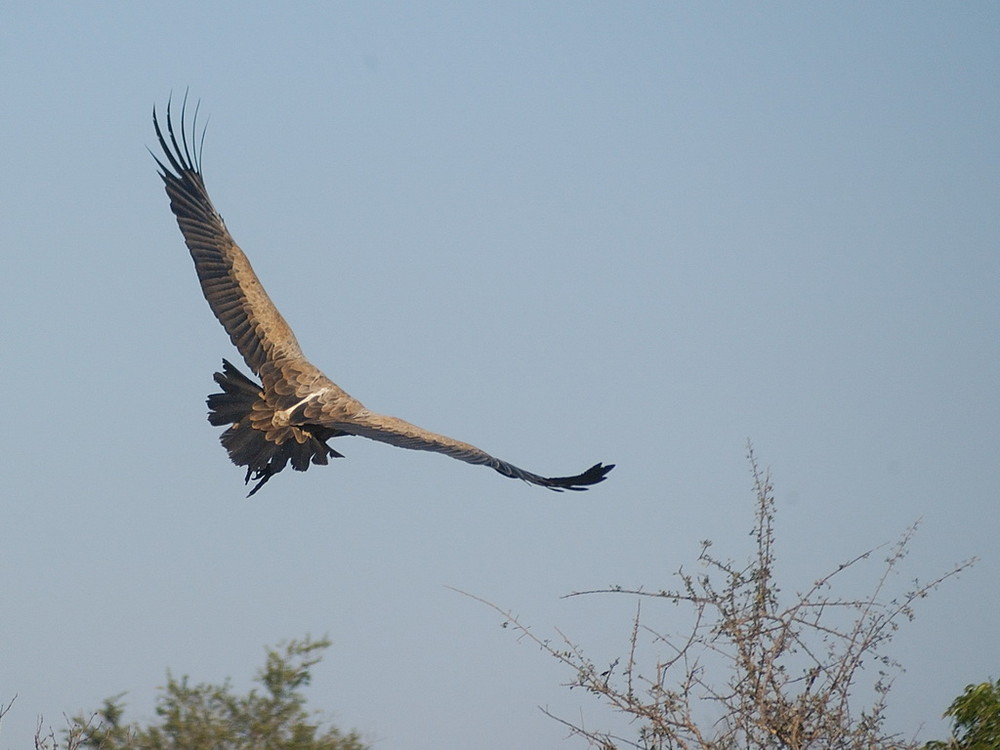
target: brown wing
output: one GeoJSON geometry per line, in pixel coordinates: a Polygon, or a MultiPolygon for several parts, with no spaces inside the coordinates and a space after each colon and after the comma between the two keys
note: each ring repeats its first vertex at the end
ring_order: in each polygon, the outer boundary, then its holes
{"type": "Polygon", "coordinates": [[[233,239],[207,193],[201,172],[199,149],[194,144],[197,116],[196,108],[191,129],[192,139],[189,143],[185,126],[186,100],[182,106],[179,141],[174,129],[169,102],[166,114],[166,138],[153,110],[154,127],[167,164],[155,156],[171,207],[193,259],[205,298],[249,367],[259,375],[266,361],[284,357],[297,358],[302,354],[293,333],[266,293],[247,258],[233,239]]]}
{"type": "Polygon", "coordinates": [[[424,430],[397,418],[372,413],[340,389],[306,361],[291,330],[268,297],[245,255],[234,241],[208,195],[201,172],[199,149],[195,145],[197,107],[193,117],[189,144],[185,125],[186,99],[181,111],[180,140],[175,133],[168,102],[165,135],[153,110],[155,131],[167,163],[155,156],[172,209],[194,261],[205,298],[248,365],[263,380],[263,390],[226,363],[216,378],[224,393],[209,396],[210,421],[216,425],[232,424],[221,438],[235,464],[247,467],[247,479],[259,480],[251,494],[289,463],[298,471],[340,455],[325,444],[328,439],[344,434],[353,434],[408,449],[438,452],[469,463],[489,466],[501,474],[558,491],[584,489],[603,480],[614,465],[596,464],[579,475],[567,477],[542,477],[501,460],[472,445],[424,430]]]}
{"type": "Polygon", "coordinates": [[[614,466],[598,463],[579,475],[564,477],[544,477],[522,469],[495,457],[473,445],[431,432],[398,418],[375,413],[364,408],[346,417],[337,409],[339,416],[332,420],[324,419],[323,398],[319,397],[315,403],[307,404],[301,413],[300,421],[313,425],[318,425],[344,433],[356,435],[407,449],[437,452],[471,464],[487,466],[507,477],[518,479],[557,491],[570,490],[579,491],[603,481],[614,466]]]}

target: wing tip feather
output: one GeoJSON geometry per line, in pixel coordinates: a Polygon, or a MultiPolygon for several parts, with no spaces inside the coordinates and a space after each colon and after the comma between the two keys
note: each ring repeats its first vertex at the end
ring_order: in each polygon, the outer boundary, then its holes
{"type": "Polygon", "coordinates": [[[539,484],[557,492],[567,491],[587,491],[591,486],[601,483],[606,479],[608,474],[617,465],[598,462],[580,474],[568,477],[545,477],[539,484]]]}

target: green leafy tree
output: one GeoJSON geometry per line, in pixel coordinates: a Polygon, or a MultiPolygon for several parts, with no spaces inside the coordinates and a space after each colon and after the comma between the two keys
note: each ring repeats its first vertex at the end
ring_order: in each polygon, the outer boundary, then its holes
{"type": "Polygon", "coordinates": [[[952,718],[952,736],[951,740],[930,742],[925,746],[927,750],[997,750],[1000,746],[1000,679],[995,682],[986,682],[976,685],[968,685],[960,696],[956,698],[943,715],[952,718]]]}
{"type": "Polygon", "coordinates": [[[266,661],[255,677],[256,687],[244,695],[235,694],[228,680],[221,685],[191,684],[187,676],[178,679],[168,672],[167,683],[157,701],[156,712],[159,719],[148,726],[123,723],[124,704],[120,695],[106,699],[103,706],[92,717],[78,716],[72,719],[67,735],[67,747],[94,750],[361,750],[366,748],[356,733],[343,734],[335,727],[323,725],[314,712],[307,712],[301,688],[311,683],[311,667],[321,660],[321,651],[331,644],[328,639],[312,640],[308,636],[303,640],[295,640],[279,645],[280,650],[268,648],[266,661]]]}

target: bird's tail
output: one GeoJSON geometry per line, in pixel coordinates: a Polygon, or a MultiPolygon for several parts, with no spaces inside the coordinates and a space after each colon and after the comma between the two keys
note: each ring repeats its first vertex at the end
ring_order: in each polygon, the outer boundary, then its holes
{"type": "Polygon", "coordinates": [[[210,395],[207,399],[209,422],[216,426],[230,425],[219,438],[234,464],[247,467],[245,482],[258,481],[248,496],[257,492],[270,477],[279,472],[290,462],[294,470],[305,471],[311,464],[326,465],[329,457],[343,456],[328,446],[325,441],[342,433],[330,428],[314,425],[291,426],[279,431],[269,430],[273,410],[266,402],[261,386],[243,374],[228,361],[223,360],[223,371],[214,374],[214,379],[224,392],[210,395]]]}

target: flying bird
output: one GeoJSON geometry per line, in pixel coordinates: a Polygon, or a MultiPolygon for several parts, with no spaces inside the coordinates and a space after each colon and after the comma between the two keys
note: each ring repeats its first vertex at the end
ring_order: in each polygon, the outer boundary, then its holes
{"type": "Polygon", "coordinates": [[[544,477],[513,465],[467,443],[434,433],[394,417],[375,413],[344,391],[305,358],[292,331],[263,288],[250,263],[229,232],[206,190],[200,164],[205,129],[197,143],[197,106],[193,116],[189,138],[185,120],[186,98],[181,111],[179,139],[174,128],[168,101],[164,132],[153,109],[153,125],[165,160],[153,154],[181,232],[192,257],[205,299],[249,368],[261,381],[257,383],[224,359],[222,371],[213,375],[222,392],[207,397],[210,424],[228,427],[219,438],[234,464],[246,468],[245,484],[256,481],[248,497],[289,464],[297,471],[306,471],[311,464],[326,465],[330,457],[344,457],[326,443],[330,439],[351,434],[403,448],[441,453],[468,463],[488,466],[503,475],[557,491],[582,490],[603,481],[614,465],[598,463],[576,476],[544,477]]]}

